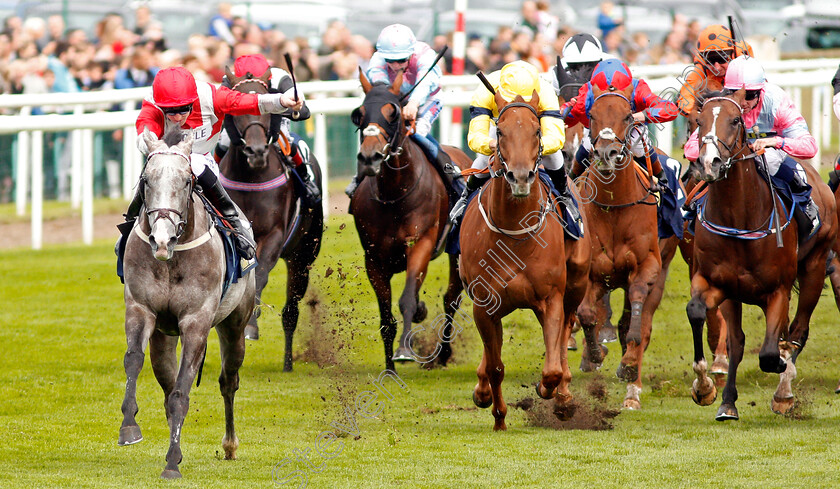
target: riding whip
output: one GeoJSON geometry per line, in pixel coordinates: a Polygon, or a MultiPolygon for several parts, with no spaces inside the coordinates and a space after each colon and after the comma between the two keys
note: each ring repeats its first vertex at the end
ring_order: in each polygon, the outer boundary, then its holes
{"type": "MultiPolygon", "coordinates": [[[[288,52],[284,56],[292,81],[293,85],[294,97],[297,102],[298,99],[298,95],[292,60],[288,52]]],[[[293,118],[298,118],[300,115],[300,111],[292,111],[293,118]]]]}
{"type": "Polygon", "coordinates": [[[495,90],[483,73],[483,72],[480,71],[476,73],[478,77],[487,89],[494,95],[496,94],[495,90]]]}
{"type": "Polygon", "coordinates": [[[400,102],[404,101],[422,81],[435,67],[437,63],[443,56],[448,49],[448,45],[444,45],[440,52],[434,60],[430,67],[427,71],[414,85],[409,91],[400,98],[400,102]]]}

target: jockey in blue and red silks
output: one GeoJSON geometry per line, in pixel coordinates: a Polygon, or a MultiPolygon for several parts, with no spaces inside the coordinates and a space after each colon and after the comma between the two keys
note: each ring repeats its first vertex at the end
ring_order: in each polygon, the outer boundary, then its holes
{"type": "MultiPolygon", "coordinates": [[[[443,103],[439,100],[441,69],[435,65],[437,54],[426,42],[418,41],[410,28],[401,24],[392,24],[382,29],[376,44],[376,51],[372,57],[366,74],[371,84],[392,84],[400,72],[403,76],[400,94],[409,98],[402,108],[402,116],[406,122],[415,122],[414,140],[421,145],[442,178],[452,203],[456,200],[464,183],[459,170],[454,167],[448,154],[440,148],[440,144],[431,136],[432,123],[439,117],[443,103]]],[[[362,178],[357,173],[344,191],[351,199],[362,178]]]]}
{"type": "Polygon", "coordinates": [[[633,91],[630,100],[634,121],[638,123],[628,136],[629,148],[637,162],[646,168],[645,151],[650,158],[652,172],[658,179],[660,188],[667,187],[675,198],[676,208],[674,202],[669,203],[668,209],[661,209],[663,218],[670,225],[664,226],[660,225],[660,237],[666,237],[674,234],[682,238],[682,222],[678,210],[684,196],[677,182],[681,172],[680,164],[672,158],[658,154],[648,136],[647,128],[641,124],[652,123],[662,123],[674,120],[679,112],[675,104],[652,93],[646,82],[640,79],[634,79],[627,65],[617,59],[607,59],[598,63],[589,82],[581,87],[576,97],[561,107],[561,112],[568,128],[580,123],[587,128],[582,142],[577,151],[570,175],[574,179],[581,175],[589,165],[589,156],[592,150],[592,144],[588,133],[589,123],[589,112],[594,101],[592,87],[596,86],[601,90],[623,90],[632,85],[633,91]]]}

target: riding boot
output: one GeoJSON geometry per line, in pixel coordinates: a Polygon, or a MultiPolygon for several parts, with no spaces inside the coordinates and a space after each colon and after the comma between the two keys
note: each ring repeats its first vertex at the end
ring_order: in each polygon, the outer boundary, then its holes
{"type": "Polygon", "coordinates": [[[363,179],[364,177],[357,174],[352,177],[352,178],[345,190],[345,194],[352,199],[354,195],[357,188],[363,179]]]}
{"type": "Polygon", "coordinates": [[[475,175],[471,175],[467,180],[466,185],[459,198],[452,208],[449,215],[449,221],[456,225],[466,208],[469,196],[478,189],[485,183],[486,179],[483,179],[475,175]]]}
{"type": "Polygon", "coordinates": [[[322,199],[320,189],[315,181],[314,174],[311,169],[311,164],[307,157],[305,161],[297,145],[292,145],[292,151],[291,160],[295,166],[295,170],[303,183],[301,201],[305,208],[313,209],[321,204],[322,199]]]}
{"type": "Polygon", "coordinates": [[[460,194],[459,190],[465,185],[459,169],[454,166],[450,157],[445,151],[439,148],[437,156],[433,162],[436,169],[442,178],[446,188],[450,204],[454,205],[455,201],[459,199],[460,194]]]}
{"type": "Polygon", "coordinates": [[[198,182],[201,186],[205,195],[211,203],[229,223],[233,229],[237,249],[243,257],[249,260],[254,258],[256,245],[244,226],[239,216],[238,209],[225,190],[217,176],[209,169],[205,169],[198,178],[198,182]]]}
{"type": "MultiPolygon", "coordinates": [[[[820,223],[819,210],[811,195],[811,186],[804,181],[798,172],[792,171],[793,175],[789,182],[791,193],[800,198],[800,203],[796,207],[794,215],[800,230],[799,234],[801,242],[807,241],[816,231],[819,227],[820,223]]],[[[784,173],[780,171],[776,175],[781,175],[784,173]]]]}
{"type": "Polygon", "coordinates": [[[546,170],[546,173],[550,178],[559,194],[558,200],[561,201],[573,219],[577,221],[580,217],[579,210],[575,204],[567,185],[565,168],[561,166],[559,169],[553,170],[546,170]]]}
{"type": "Polygon", "coordinates": [[[140,186],[142,182],[137,188],[125,214],[123,214],[126,221],[117,225],[117,226],[125,240],[131,231],[139,214],[141,208],[143,203],[140,186]]]}

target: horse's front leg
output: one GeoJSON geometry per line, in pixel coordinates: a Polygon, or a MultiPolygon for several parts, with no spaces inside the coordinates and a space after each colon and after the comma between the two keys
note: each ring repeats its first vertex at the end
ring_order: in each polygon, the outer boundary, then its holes
{"type": "Polygon", "coordinates": [[[783,373],[786,368],[786,362],[780,357],[779,340],[787,337],[790,289],[785,287],[778,289],[770,295],[763,308],[766,318],[766,333],[759,354],[759,365],[762,371],[773,373],[783,373]]]}
{"type": "MultiPolygon", "coordinates": [[[[658,305],[646,304],[650,298],[650,293],[656,282],[661,270],[661,260],[657,246],[656,253],[651,253],[641,264],[635,277],[631,277],[630,283],[627,292],[630,308],[630,323],[625,339],[626,348],[618,368],[617,375],[620,379],[630,382],[636,382],[639,376],[644,352],[650,337],[653,309],[658,305]],[[643,317],[643,311],[646,305],[649,313],[643,317]]],[[[628,398],[638,398],[638,391],[632,396],[628,389],[628,398]]],[[[642,389],[639,381],[637,388],[642,389]]]]}
{"type": "Polygon", "coordinates": [[[707,329],[707,341],[711,350],[714,352],[714,359],[711,367],[710,372],[715,378],[715,384],[719,387],[724,386],[729,369],[729,357],[727,345],[727,322],[726,318],[733,316],[731,301],[723,301],[718,308],[708,310],[706,315],[707,329]]]}
{"type": "MultiPolygon", "coordinates": [[[[138,304],[128,297],[125,318],[125,328],[127,344],[127,348],[124,358],[124,366],[126,377],[126,387],[124,400],[121,407],[123,419],[119,432],[118,445],[123,446],[137,443],[143,439],[140,429],[136,422],[135,417],[138,411],[136,396],[137,379],[144,363],[146,346],[155,327],[155,315],[145,307],[138,304]]],[[[126,295],[130,295],[130,291],[126,290],[126,295]]]]}
{"type": "Polygon", "coordinates": [[[686,307],[686,311],[692,330],[694,353],[693,369],[697,375],[690,392],[695,403],[705,406],[713,403],[717,396],[717,390],[714,382],[708,376],[708,366],[704,355],[703,332],[708,310],[716,311],[718,306],[725,298],[721,290],[711,286],[706,279],[696,272],[692,278],[691,299],[686,307]]]}
{"type": "Polygon", "coordinates": [[[155,330],[150,338],[149,347],[150,359],[154,374],[164,393],[164,405],[167,422],[170,417],[168,403],[170,394],[174,389],[178,371],[177,352],[178,336],[169,336],[158,330],[155,330]]]}
{"type": "Polygon", "coordinates": [[[292,362],[293,352],[293,337],[298,323],[299,313],[299,303],[305,294],[309,284],[310,273],[309,264],[293,257],[287,259],[286,263],[288,272],[287,276],[286,293],[286,301],[282,313],[282,320],[285,340],[284,361],[283,372],[291,372],[293,368],[292,362]]]}
{"type": "Polygon", "coordinates": [[[578,308],[578,318],[585,337],[585,346],[582,353],[580,366],[580,370],[584,372],[599,370],[608,349],[598,341],[598,332],[600,321],[604,320],[606,313],[600,302],[607,291],[601,282],[593,281],[590,285],[583,300],[578,308]]]}
{"type": "Polygon", "coordinates": [[[282,230],[275,229],[270,233],[262,237],[255,236],[257,247],[256,254],[258,263],[255,271],[256,293],[256,303],[259,307],[256,308],[250,319],[245,331],[245,338],[251,340],[255,340],[259,339],[259,334],[258,319],[261,314],[262,307],[261,296],[262,292],[267,284],[269,275],[275,266],[280,256],[283,236],[282,230]]]}
{"type": "Polygon", "coordinates": [[[403,320],[403,329],[397,351],[393,356],[393,360],[399,362],[415,361],[415,357],[409,344],[409,334],[412,323],[420,323],[426,318],[427,312],[425,304],[419,301],[419,291],[426,276],[429,262],[435,243],[433,238],[423,237],[406,248],[406,284],[399,300],[399,307],[403,320]]]}
{"type": "MultiPolygon", "coordinates": [[[[451,343],[463,329],[463,325],[455,319],[455,315],[460,306],[462,298],[463,284],[459,275],[459,257],[456,255],[449,255],[449,277],[447,289],[443,297],[445,318],[444,319],[444,325],[438,336],[440,340],[440,352],[437,359],[439,365],[445,366],[452,355],[452,348],[451,343]],[[458,328],[453,330],[453,324],[458,328]]],[[[464,314],[460,313],[461,319],[469,323],[469,318],[464,314]]]]}
{"type": "Polygon", "coordinates": [[[738,396],[736,384],[738,366],[742,360],[745,346],[745,336],[742,329],[742,302],[729,301],[732,303],[732,315],[728,319],[727,326],[728,340],[730,355],[730,366],[728,375],[726,385],[723,391],[721,405],[715,418],[717,421],[738,420],[739,418],[737,407],[735,406],[738,396]]]}
{"type": "Polygon", "coordinates": [[[568,420],[574,415],[575,406],[572,402],[573,398],[569,388],[571,373],[568,367],[567,352],[565,346],[570,332],[566,326],[562,293],[557,291],[554,295],[544,302],[544,310],[535,309],[536,316],[542,326],[545,346],[545,360],[540,382],[538,384],[536,390],[538,395],[545,400],[554,397],[555,401],[554,413],[560,420],[568,420]]]}
{"type": "Polygon", "coordinates": [[[170,445],[166,457],[167,465],[160,477],[167,479],[180,478],[181,474],[178,467],[182,459],[182,454],[180,445],[182,427],[189,408],[189,397],[190,391],[205,354],[208,334],[213,317],[212,313],[205,313],[203,311],[180,319],[179,327],[182,332],[182,351],[180,367],[174,389],[170,395],[169,408],[170,445]]]}
{"type": "Polygon", "coordinates": [[[502,335],[502,323],[500,318],[490,317],[482,306],[474,304],[473,313],[476,324],[484,346],[484,351],[482,359],[477,371],[478,381],[473,394],[473,401],[479,408],[493,407],[492,413],[495,419],[494,430],[507,430],[505,421],[507,408],[502,396],[501,385],[504,378],[504,365],[501,359],[502,335]]]}
{"type": "Polygon", "coordinates": [[[392,275],[379,260],[375,255],[378,250],[376,252],[372,251],[366,253],[366,271],[370,282],[374,290],[379,307],[380,317],[380,332],[383,340],[385,355],[385,361],[386,369],[394,371],[395,370],[393,358],[393,344],[396,334],[396,320],[391,311],[391,282],[392,275]]]}

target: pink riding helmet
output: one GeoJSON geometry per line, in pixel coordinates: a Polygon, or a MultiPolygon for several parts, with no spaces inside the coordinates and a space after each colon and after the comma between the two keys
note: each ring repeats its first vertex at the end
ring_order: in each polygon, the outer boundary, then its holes
{"type": "Polygon", "coordinates": [[[737,90],[743,89],[750,90],[756,90],[763,89],[766,81],[765,72],[760,63],[754,58],[746,56],[739,56],[729,63],[725,77],[724,84],[724,88],[728,89],[737,90]]]}

